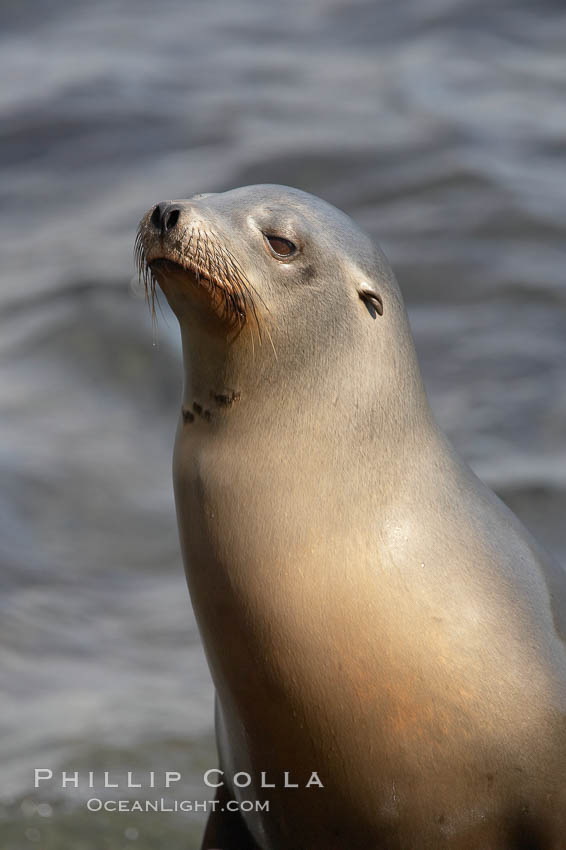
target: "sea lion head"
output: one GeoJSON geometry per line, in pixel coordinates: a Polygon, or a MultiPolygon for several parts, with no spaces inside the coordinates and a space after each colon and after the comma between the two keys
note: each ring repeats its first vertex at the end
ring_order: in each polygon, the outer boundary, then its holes
{"type": "MultiPolygon", "coordinates": [[[[332,362],[349,361],[350,371],[387,370],[388,348],[413,350],[402,299],[391,269],[381,250],[347,215],[322,200],[297,189],[275,185],[255,185],[216,194],[196,195],[185,200],[163,201],[151,207],[140,222],[136,244],[136,260],[151,300],[158,284],[181,323],[186,360],[191,359],[193,375],[196,362],[204,363],[203,346],[226,363],[238,364],[237,371],[242,380],[246,362],[255,375],[270,370],[270,381],[277,380],[277,370],[286,376],[308,368],[311,381],[323,382],[332,362]]],[[[407,368],[403,368],[403,381],[407,379],[407,368]]]]}

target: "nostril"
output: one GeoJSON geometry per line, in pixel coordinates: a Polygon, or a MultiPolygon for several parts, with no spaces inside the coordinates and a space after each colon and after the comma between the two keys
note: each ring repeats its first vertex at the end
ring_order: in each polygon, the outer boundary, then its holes
{"type": "Polygon", "coordinates": [[[165,211],[168,205],[166,202],[161,202],[155,206],[150,218],[151,223],[156,229],[161,230],[162,226],[162,218],[165,211]]]}
{"type": "Polygon", "coordinates": [[[150,220],[152,226],[159,230],[162,236],[167,232],[175,228],[179,220],[181,207],[175,205],[170,202],[164,201],[156,205],[151,213],[150,220]]]}
{"type": "Polygon", "coordinates": [[[172,230],[176,225],[178,221],[180,212],[178,207],[173,209],[166,213],[164,219],[164,230],[167,231],[172,230]]]}

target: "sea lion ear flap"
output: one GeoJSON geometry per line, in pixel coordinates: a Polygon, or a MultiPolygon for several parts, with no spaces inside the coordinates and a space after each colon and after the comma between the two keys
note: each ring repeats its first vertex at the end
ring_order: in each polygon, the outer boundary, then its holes
{"type": "Polygon", "coordinates": [[[365,304],[371,316],[375,319],[377,315],[382,316],[383,314],[383,301],[377,290],[370,286],[367,282],[363,282],[359,286],[357,291],[360,298],[365,304]]]}

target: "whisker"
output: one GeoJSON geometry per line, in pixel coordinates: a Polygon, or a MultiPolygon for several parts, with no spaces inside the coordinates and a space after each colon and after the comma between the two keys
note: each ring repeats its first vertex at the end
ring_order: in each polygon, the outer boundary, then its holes
{"type": "MultiPolygon", "coordinates": [[[[255,305],[258,300],[267,311],[264,300],[246,276],[242,268],[232,253],[214,232],[203,230],[194,226],[185,226],[174,241],[169,252],[170,259],[195,276],[197,285],[205,288],[212,298],[221,317],[242,328],[250,316],[253,320],[251,328],[252,348],[255,354],[254,325],[257,331],[260,345],[262,341],[262,324],[255,305]]],[[[158,297],[158,283],[148,262],[144,243],[145,232],[143,225],[138,228],[134,242],[134,261],[140,282],[143,286],[152,319],[152,324],[155,336],[157,328],[157,309],[164,316],[158,297]]],[[[270,341],[276,357],[275,347],[270,336],[270,341]]]]}
{"type": "Polygon", "coordinates": [[[266,332],[273,350],[276,361],[278,360],[278,357],[276,349],[267,324],[266,323],[265,328],[266,332]]]}

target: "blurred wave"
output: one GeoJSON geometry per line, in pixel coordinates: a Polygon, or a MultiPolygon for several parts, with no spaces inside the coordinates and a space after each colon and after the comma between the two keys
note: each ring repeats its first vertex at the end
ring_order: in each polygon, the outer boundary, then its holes
{"type": "MultiPolygon", "coordinates": [[[[439,420],[462,453],[560,559],[566,562],[563,520],[566,504],[566,206],[565,9],[558,3],[505,2],[292,0],[283,9],[275,0],[204,2],[23,2],[4,2],[0,45],[0,242],[2,258],[0,296],[0,520],[2,676],[6,701],[0,720],[4,817],[14,847],[38,846],[27,834],[33,765],[76,763],[104,750],[109,766],[143,762],[149,770],[183,757],[195,782],[199,768],[190,753],[212,766],[212,693],[180,566],[170,480],[170,459],[181,381],[178,338],[174,318],[159,321],[159,346],[153,346],[151,322],[133,280],[132,245],[138,218],[156,200],[257,182],[282,182],[313,191],[349,212],[379,240],[392,262],[406,297],[431,400],[439,420]]],[[[41,823],[45,847],[74,846],[64,814],[41,823]]],[[[138,845],[176,847],[178,823],[171,818],[168,829],[139,834],[138,845]]],[[[107,846],[122,846],[121,824],[107,846]]]]}

